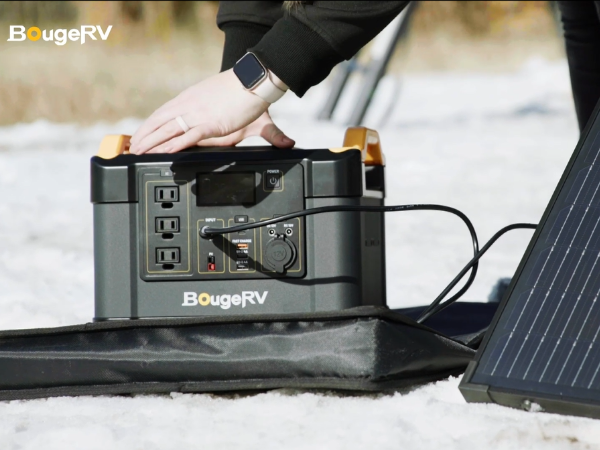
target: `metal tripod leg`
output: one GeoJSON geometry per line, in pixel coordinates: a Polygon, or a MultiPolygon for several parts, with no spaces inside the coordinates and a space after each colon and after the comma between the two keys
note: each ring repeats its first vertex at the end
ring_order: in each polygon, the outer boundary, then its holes
{"type": "Polygon", "coordinates": [[[385,74],[390,60],[399,41],[405,36],[408,29],[408,25],[417,3],[413,1],[406,7],[402,13],[383,30],[376,38],[371,53],[371,60],[367,68],[357,102],[351,116],[347,122],[348,126],[357,126],[362,122],[380,81],[385,74]]]}

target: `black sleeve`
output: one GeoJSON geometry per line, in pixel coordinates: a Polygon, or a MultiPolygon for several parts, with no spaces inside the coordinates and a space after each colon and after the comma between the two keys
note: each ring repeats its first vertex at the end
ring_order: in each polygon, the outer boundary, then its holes
{"type": "MultiPolygon", "coordinates": [[[[321,82],[337,64],[352,57],[391,22],[407,5],[409,1],[314,1],[295,6],[288,12],[282,13],[281,2],[224,2],[219,12],[218,23],[221,29],[226,30],[230,23],[244,23],[246,27],[262,26],[263,36],[257,43],[246,49],[255,53],[263,63],[288,85],[293,92],[301,98],[309,88],[321,82]],[[240,6],[228,5],[232,3],[236,3],[240,6]]],[[[252,38],[257,40],[259,33],[256,27],[252,38]]],[[[238,49],[240,58],[246,50],[238,49]]],[[[245,46],[248,41],[244,41],[240,46],[245,46]]],[[[230,43],[232,49],[234,44],[230,43]]]]}
{"type": "Polygon", "coordinates": [[[220,1],[217,17],[217,25],[225,34],[225,41],[222,60],[221,71],[229,70],[250,48],[254,47],[283,15],[283,1],[220,1]]]}

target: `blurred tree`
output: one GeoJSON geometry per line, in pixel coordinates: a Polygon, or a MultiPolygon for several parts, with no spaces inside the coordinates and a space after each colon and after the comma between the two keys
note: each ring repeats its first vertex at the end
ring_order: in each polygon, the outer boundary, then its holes
{"type": "Polygon", "coordinates": [[[45,23],[62,22],[71,22],[77,18],[77,10],[71,1],[0,1],[0,17],[4,23],[16,23],[24,25],[36,25],[45,23]]]}
{"type": "Polygon", "coordinates": [[[500,35],[530,34],[546,30],[548,26],[547,19],[551,19],[548,13],[549,8],[548,1],[421,1],[415,16],[415,27],[426,32],[448,32],[477,37],[500,35]]]}
{"type": "Polygon", "coordinates": [[[184,26],[195,24],[196,20],[196,11],[197,7],[196,3],[205,3],[203,2],[177,1],[172,1],[173,17],[176,24],[184,26]]]}
{"type": "Polygon", "coordinates": [[[143,1],[123,1],[121,9],[122,17],[125,22],[130,22],[135,23],[140,22],[143,18],[143,1]]]}

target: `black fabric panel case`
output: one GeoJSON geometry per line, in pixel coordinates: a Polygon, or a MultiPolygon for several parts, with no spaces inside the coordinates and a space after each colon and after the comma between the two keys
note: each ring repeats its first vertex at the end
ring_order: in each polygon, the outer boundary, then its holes
{"type": "Polygon", "coordinates": [[[359,391],[384,391],[441,378],[462,372],[475,353],[472,349],[404,316],[381,307],[360,307],[337,312],[245,317],[213,317],[103,322],[49,329],[0,331],[0,400],[24,399],[54,396],[147,393],[231,391],[283,388],[333,389],[359,391]]]}

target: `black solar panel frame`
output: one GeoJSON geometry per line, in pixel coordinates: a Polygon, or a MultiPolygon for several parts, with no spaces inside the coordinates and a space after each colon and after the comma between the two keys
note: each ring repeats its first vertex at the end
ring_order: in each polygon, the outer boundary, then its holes
{"type": "Polygon", "coordinates": [[[546,209],[517,269],[475,357],[474,361],[470,362],[460,383],[459,387],[462,394],[467,401],[477,403],[493,403],[526,410],[542,410],[547,412],[596,418],[600,418],[600,406],[598,402],[532,391],[527,389],[511,389],[490,384],[473,383],[472,379],[480,367],[481,360],[487,349],[488,345],[522,275],[536,244],[546,225],[553,209],[571,173],[577,159],[589,140],[592,142],[600,132],[600,101],[596,106],[588,123],[583,131],[576,147],[562,175],[546,209]]]}

